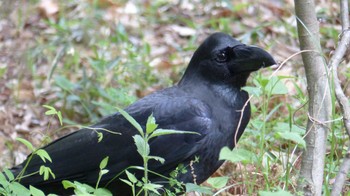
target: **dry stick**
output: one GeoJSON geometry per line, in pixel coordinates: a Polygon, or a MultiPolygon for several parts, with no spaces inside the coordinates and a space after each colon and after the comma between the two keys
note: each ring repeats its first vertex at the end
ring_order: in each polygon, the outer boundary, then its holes
{"type": "MultiPolygon", "coordinates": [[[[343,30],[339,44],[334,53],[329,63],[329,66],[332,70],[334,81],[335,94],[338,102],[340,106],[343,117],[344,125],[348,135],[350,138],[350,106],[348,100],[343,91],[341,87],[337,72],[337,67],[342,60],[349,46],[350,40],[349,17],[348,0],[341,0],[340,5],[341,3],[341,16],[342,28],[343,30]]],[[[331,194],[332,196],[336,196],[340,195],[346,179],[348,173],[350,169],[350,145],[341,165],[338,173],[334,182],[331,194]]]]}
{"type": "Polygon", "coordinates": [[[346,0],[341,0],[340,4],[341,10],[341,19],[342,27],[343,31],[347,29],[347,27],[348,29],[350,25],[349,22],[349,15],[348,17],[349,12],[348,5],[348,1],[346,0]]]}
{"type": "Polygon", "coordinates": [[[346,153],[343,161],[341,165],[338,173],[334,182],[331,194],[331,196],[337,196],[341,194],[342,188],[343,187],[346,180],[347,174],[349,172],[350,168],[350,148],[349,146],[347,153],[346,153]]]}

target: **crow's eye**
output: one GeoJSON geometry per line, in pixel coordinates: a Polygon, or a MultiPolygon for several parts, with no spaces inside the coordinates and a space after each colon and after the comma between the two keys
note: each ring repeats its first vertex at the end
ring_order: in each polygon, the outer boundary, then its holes
{"type": "Polygon", "coordinates": [[[228,56],[226,52],[224,51],[219,52],[216,56],[216,61],[222,63],[227,61],[228,60],[228,56]]]}

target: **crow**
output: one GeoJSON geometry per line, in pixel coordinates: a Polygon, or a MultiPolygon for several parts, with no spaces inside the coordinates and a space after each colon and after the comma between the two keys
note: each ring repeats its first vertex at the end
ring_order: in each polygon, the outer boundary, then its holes
{"type": "MultiPolygon", "coordinates": [[[[186,183],[190,182],[200,184],[212,175],[223,163],[219,158],[220,149],[226,146],[232,149],[242,134],[250,119],[249,93],[241,89],[245,84],[250,73],[264,67],[276,64],[272,56],[264,50],[254,46],[244,45],[226,33],[214,33],[207,38],[194,53],[183,76],[177,85],[157,91],[140,99],[124,109],[132,117],[144,128],[148,118],[152,113],[159,128],[195,132],[199,134],[176,134],[159,136],[149,141],[151,155],[165,158],[164,164],[151,159],[148,164],[150,170],[167,177],[181,164],[186,166],[187,172],[179,173],[176,178],[180,182],[186,183]]],[[[42,190],[46,193],[53,193],[63,195],[73,194],[72,189],[63,189],[62,180],[78,181],[92,186],[96,185],[100,169],[99,166],[101,161],[108,156],[109,160],[106,168],[109,172],[103,175],[99,185],[108,189],[115,195],[131,195],[130,188],[116,176],[130,166],[143,166],[143,160],[138,153],[133,138],[138,132],[134,126],[119,112],[106,117],[89,128],[84,128],[58,139],[43,147],[51,157],[53,163],[47,162],[45,163],[36,155],[11,169],[15,176],[19,175],[29,160],[29,162],[25,169],[24,175],[38,171],[41,165],[49,166],[56,177],[45,181],[38,173],[21,179],[20,183],[26,186],[31,185],[42,190]],[[99,141],[99,133],[103,135],[103,139],[99,141]]],[[[157,175],[150,175],[149,180],[153,183],[161,183],[166,181],[157,175]]],[[[128,170],[141,180],[143,172],[128,170]]]]}

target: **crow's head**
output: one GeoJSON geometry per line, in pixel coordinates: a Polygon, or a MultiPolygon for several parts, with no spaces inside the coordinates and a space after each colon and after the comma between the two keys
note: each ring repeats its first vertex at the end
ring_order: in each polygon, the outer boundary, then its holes
{"type": "Polygon", "coordinates": [[[270,54],[264,50],[254,46],[248,46],[243,44],[227,34],[221,33],[215,33],[208,37],[195,52],[193,56],[182,80],[182,82],[196,78],[200,78],[214,82],[237,82],[237,78],[244,81],[240,85],[244,85],[249,74],[249,73],[257,70],[263,67],[267,67],[276,64],[276,62],[270,54]]]}

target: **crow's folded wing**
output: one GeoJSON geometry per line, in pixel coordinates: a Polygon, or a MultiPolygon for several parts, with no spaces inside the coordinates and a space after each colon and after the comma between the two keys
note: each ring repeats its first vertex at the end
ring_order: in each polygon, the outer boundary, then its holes
{"type": "MultiPolygon", "coordinates": [[[[102,181],[107,181],[113,178],[117,174],[129,166],[143,166],[142,160],[136,149],[135,144],[132,137],[138,133],[135,129],[121,114],[117,113],[106,118],[89,129],[85,128],[61,138],[44,147],[51,157],[53,162],[44,165],[50,167],[57,177],[44,182],[41,176],[37,175],[22,179],[21,183],[28,184],[38,184],[43,185],[53,183],[59,183],[63,180],[75,180],[90,184],[94,184],[97,180],[99,169],[99,165],[103,158],[109,155],[109,160],[107,168],[109,171],[102,179],[102,181]],[[103,134],[102,141],[98,142],[98,136],[97,131],[103,134]],[[112,134],[100,129],[104,129],[121,134],[112,134]]],[[[176,134],[156,137],[150,141],[151,150],[150,155],[159,156],[165,159],[165,164],[155,163],[150,165],[150,169],[166,175],[174,169],[177,165],[195,154],[201,146],[201,142],[208,132],[212,124],[210,110],[207,105],[200,101],[190,97],[178,95],[175,89],[171,88],[166,91],[162,91],[146,97],[136,102],[125,110],[138,121],[144,129],[148,117],[153,113],[159,128],[189,131],[193,131],[200,134],[176,134]]],[[[26,174],[38,171],[40,166],[44,164],[39,157],[34,156],[26,170],[26,174]]],[[[12,170],[18,174],[19,170],[26,164],[24,163],[12,170]]]]}

